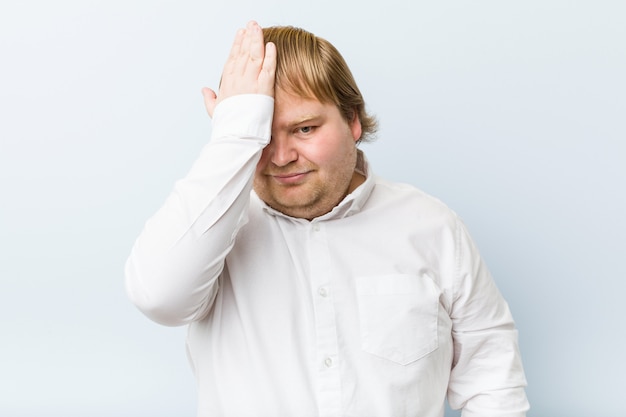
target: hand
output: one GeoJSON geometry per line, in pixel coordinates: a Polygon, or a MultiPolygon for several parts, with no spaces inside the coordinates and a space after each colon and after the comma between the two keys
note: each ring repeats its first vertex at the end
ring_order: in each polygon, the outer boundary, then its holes
{"type": "Polygon", "coordinates": [[[208,113],[211,118],[217,104],[229,97],[240,94],[264,94],[274,97],[274,88],[276,64],[276,49],[273,43],[264,44],[262,29],[256,22],[250,20],[245,29],[238,30],[223,72],[218,94],[206,87],[202,89],[205,105],[208,113]]]}

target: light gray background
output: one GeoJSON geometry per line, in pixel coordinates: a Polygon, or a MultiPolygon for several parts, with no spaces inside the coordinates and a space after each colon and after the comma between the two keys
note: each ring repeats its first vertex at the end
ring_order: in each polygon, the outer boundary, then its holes
{"type": "Polygon", "coordinates": [[[448,2],[291,0],[247,1],[3,1],[0,15],[0,416],[194,416],[196,388],[184,354],[184,328],[165,328],[148,321],[126,300],[123,287],[123,263],[145,220],[160,206],[176,179],[184,175],[211,132],[199,88],[216,85],[235,30],[253,17],[263,25],[294,24],[331,40],[344,54],[382,128],[377,144],[363,146],[378,174],[413,184],[445,201],[464,218],[512,309],[519,328],[533,416],[626,416],[625,303],[626,254],[625,235],[626,126],[626,4],[621,1],[468,1],[448,2]]]}

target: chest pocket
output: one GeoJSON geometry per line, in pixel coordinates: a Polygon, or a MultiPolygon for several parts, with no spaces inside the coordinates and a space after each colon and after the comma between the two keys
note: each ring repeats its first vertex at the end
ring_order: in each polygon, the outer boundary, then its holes
{"type": "Polygon", "coordinates": [[[358,277],[356,281],[359,310],[362,349],[367,352],[403,365],[411,363],[436,350],[438,346],[438,319],[440,290],[430,278],[416,275],[395,274],[391,275],[358,277]]]}

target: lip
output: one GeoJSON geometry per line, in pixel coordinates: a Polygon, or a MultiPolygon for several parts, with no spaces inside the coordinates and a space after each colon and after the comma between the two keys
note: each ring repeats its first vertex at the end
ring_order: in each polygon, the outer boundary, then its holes
{"type": "Polygon", "coordinates": [[[308,171],[304,172],[301,172],[285,174],[281,174],[271,175],[274,180],[280,184],[285,185],[294,185],[302,182],[309,173],[308,171]]]}

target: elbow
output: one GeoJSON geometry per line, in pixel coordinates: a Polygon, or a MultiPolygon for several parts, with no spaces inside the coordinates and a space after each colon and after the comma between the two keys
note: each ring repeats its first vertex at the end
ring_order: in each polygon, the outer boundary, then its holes
{"type": "Polygon", "coordinates": [[[135,288],[127,281],[126,288],[127,295],[132,303],[147,317],[151,320],[159,324],[172,327],[184,325],[188,323],[181,311],[166,297],[162,295],[147,292],[147,291],[135,288]]]}
{"type": "Polygon", "coordinates": [[[177,326],[181,326],[193,321],[195,315],[190,310],[185,301],[175,289],[167,285],[159,284],[158,276],[153,276],[148,273],[148,278],[136,268],[131,259],[126,262],[125,275],[125,287],[126,293],[131,302],[146,316],[151,320],[159,324],[172,327],[177,326]]]}

